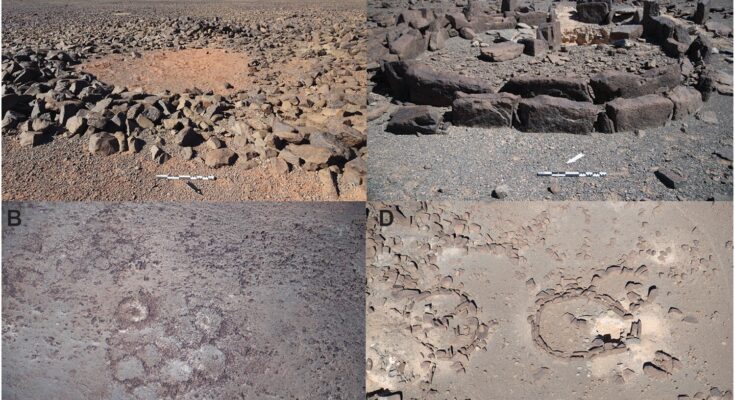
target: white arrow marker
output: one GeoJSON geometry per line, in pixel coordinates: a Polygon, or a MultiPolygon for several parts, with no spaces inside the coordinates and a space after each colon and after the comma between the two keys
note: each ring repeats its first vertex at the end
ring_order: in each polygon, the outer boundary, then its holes
{"type": "Polygon", "coordinates": [[[584,154],[582,153],[580,153],[575,156],[567,161],[566,163],[569,164],[573,163],[577,161],[583,157],[584,157],[584,154]]]}

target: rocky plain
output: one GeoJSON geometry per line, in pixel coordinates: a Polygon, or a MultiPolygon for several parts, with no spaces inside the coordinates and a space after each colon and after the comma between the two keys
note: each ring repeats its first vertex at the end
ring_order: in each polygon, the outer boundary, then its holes
{"type": "Polygon", "coordinates": [[[717,400],[732,399],[732,204],[727,202],[431,202],[369,203],[367,246],[366,386],[369,400],[449,399],[596,399],[717,400]],[[393,224],[386,224],[380,213],[393,212],[393,224]]]}
{"type": "Polygon", "coordinates": [[[364,200],[366,196],[366,53],[365,10],[363,2],[216,1],[116,2],[35,0],[3,2],[2,88],[3,200],[237,200],[260,199],[291,200],[364,200]],[[216,176],[217,181],[193,182],[159,180],[156,175],[216,176]]]}
{"type": "Polygon", "coordinates": [[[491,1],[469,0],[445,1],[370,1],[368,7],[370,92],[367,106],[371,154],[368,188],[371,199],[642,200],[730,200],[732,196],[732,2],[718,0],[684,1],[491,1]],[[538,172],[605,172],[602,177],[539,177],[538,172]],[[576,162],[566,163],[580,153],[576,162]]]}
{"type": "Polygon", "coordinates": [[[187,203],[110,204],[97,202],[5,203],[4,207],[21,210],[23,224],[3,229],[2,314],[2,398],[12,400],[47,399],[69,400],[92,399],[127,400],[214,399],[270,400],[281,399],[355,399],[364,397],[364,261],[365,209],[362,203],[187,203]]]}

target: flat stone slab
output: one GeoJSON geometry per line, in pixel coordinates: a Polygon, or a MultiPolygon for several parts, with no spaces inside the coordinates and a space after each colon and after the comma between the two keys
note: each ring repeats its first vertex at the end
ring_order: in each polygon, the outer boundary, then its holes
{"type": "Polygon", "coordinates": [[[640,129],[663,126],[670,119],[674,109],[674,103],[670,100],[660,95],[647,95],[634,98],[619,98],[609,102],[606,105],[606,113],[614,125],[615,132],[631,131],[640,129]]]}
{"type": "Polygon", "coordinates": [[[599,108],[590,102],[580,102],[544,95],[529,99],[523,99],[519,102],[517,112],[517,129],[526,132],[562,132],[580,134],[587,134],[593,132],[599,108]]]}
{"type": "Polygon", "coordinates": [[[489,93],[485,94],[472,94],[468,95],[462,94],[452,103],[452,121],[454,125],[460,126],[483,127],[510,127],[512,123],[514,114],[518,104],[520,97],[509,93],[489,93]]]}
{"type": "Polygon", "coordinates": [[[592,92],[587,80],[574,77],[549,77],[521,76],[509,80],[499,91],[516,94],[526,98],[534,97],[540,95],[546,95],[565,98],[570,100],[579,101],[592,102],[592,92]]]}
{"type": "Polygon", "coordinates": [[[480,59],[492,62],[499,62],[511,60],[516,58],[523,54],[525,47],[523,44],[514,42],[502,42],[500,43],[492,44],[487,47],[481,48],[480,59]]]}

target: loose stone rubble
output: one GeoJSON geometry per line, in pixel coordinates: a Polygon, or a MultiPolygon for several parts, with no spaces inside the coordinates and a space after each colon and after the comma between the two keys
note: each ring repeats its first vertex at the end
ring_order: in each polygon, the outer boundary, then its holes
{"type": "MultiPolygon", "coordinates": [[[[35,18],[48,18],[49,30],[40,30],[19,11],[3,15],[4,46],[2,56],[2,81],[3,135],[18,138],[23,146],[39,146],[46,142],[79,135],[88,139],[88,151],[99,156],[141,152],[149,159],[162,164],[172,157],[200,161],[215,169],[238,163],[248,169],[263,163],[284,160],[289,169],[330,170],[342,189],[364,186],[366,152],[365,89],[366,84],[364,15],[353,10],[332,9],[331,13],[317,7],[293,9],[217,9],[204,16],[182,10],[165,13],[113,13],[91,7],[81,15],[55,15],[40,8],[35,18]],[[186,90],[148,92],[142,87],[114,85],[86,71],[101,63],[134,63],[148,57],[189,57],[189,52],[240,55],[249,61],[234,66],[230,74],[240,76],[250,84],[233,87],[225,78],[214,88],[203,89],[186,86],[186,90]]],[[[211,57],[212,66],[219,62],[217,54],[211,57]]]]}

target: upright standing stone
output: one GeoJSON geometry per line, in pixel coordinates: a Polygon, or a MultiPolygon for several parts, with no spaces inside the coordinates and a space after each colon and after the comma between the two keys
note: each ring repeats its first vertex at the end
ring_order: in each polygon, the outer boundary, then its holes
{"type": "Polygon", "coordinates": [[[644,4],[643,11],[643,19],[649,18],[656,17],[661,15],[659,5],[657,0],[645,0],[643,6],[644,4]]]}
{"type": "Polygon", "coordinates": [[[502,0],[501,7],[501,12],[510,12],[515,11],[518,7],[518,0],[502,0]]]}
{"type": "Polygon", "coordinates": [[[693,17],[693,22],[701,25],[709,19],[709,8],[710,0],[698,0],[697,7],[695,13],[693,17]]]}

